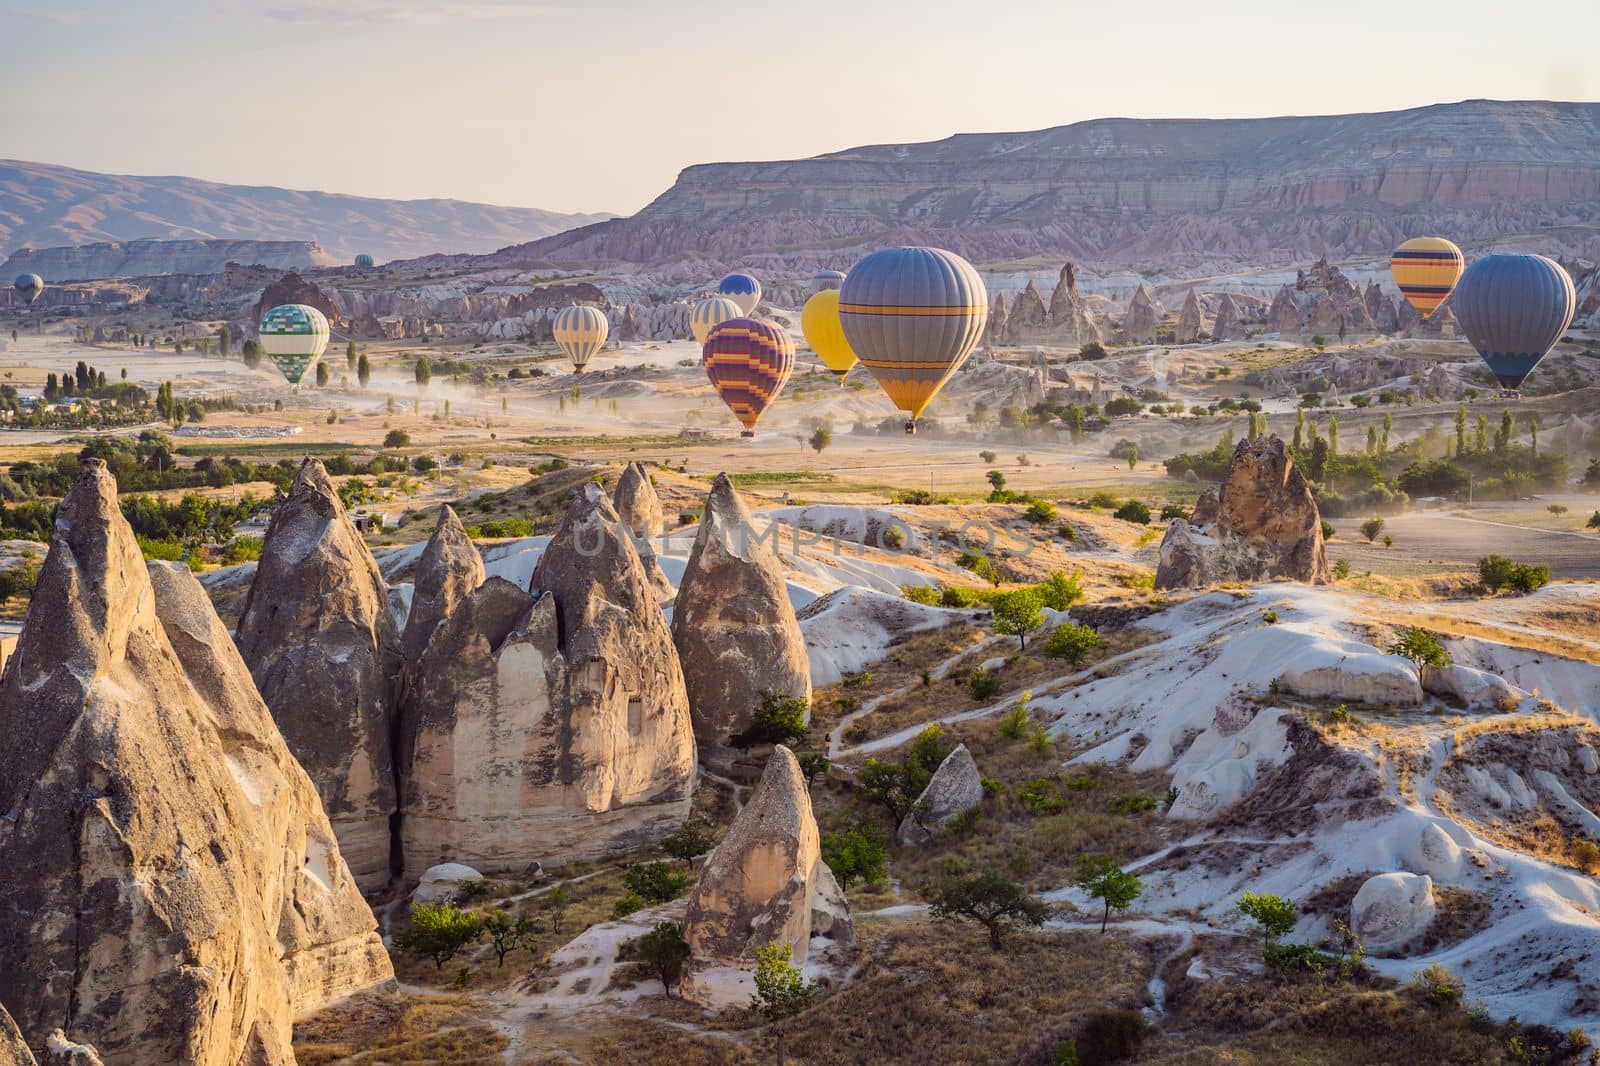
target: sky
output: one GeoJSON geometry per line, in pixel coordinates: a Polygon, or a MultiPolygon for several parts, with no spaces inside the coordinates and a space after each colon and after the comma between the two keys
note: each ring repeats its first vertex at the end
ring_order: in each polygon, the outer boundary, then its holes
{"type": "Polygon", "coordinates": [[[12,106],[0,112],[0,156],[122,174],[176,174],[218,181],[399,198],[442,197],[554,210],[631,213],[669,187],[680,170],[693,163],[797,158],[859,145],[934,140],[954,133],[1030,130],[1101,117],[1240,117],[1389,110],[1468,98],[1598,100],[1600,69],[1587,61],[1600,31],[1598,0],[1545,0],[1537,5],[1473,0],[1410,6],[1385,0],[1308,4],[1293,0],[1151,0],[1086,4],[1076,0],[803,0],[782,4],[746,1],[518,0],[0,0],[0,69],[12,106]]]}

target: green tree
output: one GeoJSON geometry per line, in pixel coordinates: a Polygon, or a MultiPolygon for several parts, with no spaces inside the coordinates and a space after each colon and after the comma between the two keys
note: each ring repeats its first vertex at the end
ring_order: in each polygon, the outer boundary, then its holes
{"type": "Polygon", "coordinates": [[[758,743],[787,744],[800,740],[806,735],[810,706],[806,699],[770,691],[762,693],[761,705],[754,711],[751,727],[745,733],[745,738],[758,743]]]}
{"type": "Polygon", "coordinates": [[[1135,443],[1128,448],[1127,457],[1127,465],[1129,470],[1132,471],[1136,468],[1139,455],[1137,443],[1135,443]]]}
{"type": "Polygon", "coordinates": [[[431,380],[431,366],[425,354],[417,359],[414,370],[414,378],[417,385],[422,386],[427,386],[431,380]]]}
{"type": "Polygon", "coordinates": [[[645,863],[630,863],[625,868],[622,880],[626,889],[652,904],[663,903],[679,897],[690,888],[693,878],[688,874],[676,869],[672,863],[660,861],[645,863]]]}
{"type": "Polygon", "coordinates": [[[1281,937],[1291,931],[1296,923],[1296,908],[1292,901],[1276,894],[1264,893],[1245,893],[1237,902],[1238,910],[1259,925],[1265,953],[1281,937]]]}
{"type": "Polygon", "coordinates": [[[949,753],[943,742],[943,728],[937,722],[923,728],[900,763],[896,764],[869,757],[856,775],[856,780],[869,797],[888,811],[896,825],[909,813],[939,765],[949,753]]]}
{"type": "Polygon", "coordinates": [[[430,958],[439,969],[464,947],[478,938],[482,931],[482,921],[479,917],[448,902],[438,903],[418,903],[412,907],[409,924],[395,935],[395,943],[403,949],[420,956],[430,958]]]}
{"type": "Polygon", "coordinates": [[[230,357],[231,353],[233,337],[229,326],[225,324],[219,328],[217,338],[219,355],[224,358],[230,357]]]}
{"type": "Polygon", "coordinates": [[[390,429],[383,439],[383,447],[387,449],[396,449],[410,447],[411,441],[408,433],[399,429],[390,429]]]}
{"type": "Polygon", "coordinates": [[[571,901],[570,893],[564,885],[557,885],[544,893],[540,900],[540,906],[550,914],[552,932],[560,933],[567,909],[571,901]]]}
{"type": "Polygon", "coordinates": [[[675,831],[663,840],[663,849],[674,858],[678,859],[691,867],[694,858],[709,851],[713,843],[713,837],[710,826],[700,815],[690,815],[675,831]]]}
{"type": "Polygon", "coordinates": [[[1514,429],[1513,417],[1508,407],[1504,407],[1502,411],[1499,428],[1494,440],[1494,451],[1503,452],[1510,444],[1514,429]]]}
{"type": "Polygon", "coordinates": [[[809,788],[825,776],[831,764],[829,757],[821,752],[808,752],[797,755],[798,764],[809,788]]]}
{"type": "Polygon", "coordinates": [[[1389,449],[1389,439],[1392,426],[1392,416],[1386,412],[1383,419],[1379,450],[1379,455],[1386,455],[1389,449]]]}
{"type": "Polygon", "coordinates": [[[809,438],[808,442],[815,452],[820,453],[832,443],[832,433],[826,426],[817,426],[809,438]]]}
{"type": "Polygon", "coordinates": [[[1004,493],[1006,482],[1006,477],[1000,470],[992,469],[987,473],[987,479],[992,488],[990,499],[995,500],[1004,493]]]}
{"type": "Polygon", "coordinates": [[[1143,892],[1143,884],[1137,876],[1123,871],[1109,856],[1091,857],[1085,856],[1080,862],[1074,884],[1088,896],[1103,902],[1102,933],[1106,930],[1110,912],[1114,909],[1119,911],[1127,909],[1143,892]]]}
{"type": "Polygon", "coordinates": [[[1295,452],[1302,450],[1305,425],[1304,408],[1296,408],[1296,422],[1293,436],[1292,447],[1295,452]]]}
{"type": "Polygon", "coordinates": [[[931,912],[935,917],[953,920],[972,920],[984,926],[988,933],[991,949],[997,951],[1001,949],[1003,935],[1010,929],[1041,926],[1050,914],[1048,906],[1030,895],[1024,888],[996,871],[986,871],[968,875],[946,875],[936,884],[931,902],[931,912]]]}
{"type": "Polygon", "coordinates": [[[1531,456],[1537,460],[1538,455],[1538,440],[1539,422],[1536,413],[1530,413],[1527,419],[1527,423],[1529,428],[1531,448],[1531,456]]]}
{"type": "Polygon", "coordinates": [[[1330,416],[1328,430],[1328,448],[1330,456],[1337,456],[1339,452],[1339,425],[1337,416],[1330,416]]]}
{"type": "Polygon", "coordinates": [[[1450,664],[1452,656],[1432,632],[1422,627],[1408,626],[1400,630],[1397,639],[1388,647],[1389,652],[1409,659],[1420,668],[1425,666],[1441,668],[1450,664]]]}
{"type": "Polygon", "coordinates": [[[489,911],[482,919],[483,931],[488,937],[497,957],[497,966],[503,967],[506,955],[512,950],[524,944],[537,933],[537,924],[531,916],[515,914],[508,909],[497,907],[489,911]]]}
{"type": "Polygon", "coordinates": [[[1046,640],[1045,651],[1048,656],[1065,661],[1074,672],[1081,668],[1089,652],[1101,644],[1101,639],[1096,631],[1089,626],[1068,622],[1057,626],[1046,640]]]}
{"type": "Polygon", "coordinates": [[[258,341],[254,339],[246,339],[241,346],[241,357],[247,368],[254,369],[260,366],[261,359],[261,349],[258,341]]]}
{"type": "Polygon", "coordinates": [[[1041,595],[1034,588],[1023,588],[998,594],[992,598],[991,605],[995,632],[1000,635],[1018,635],[1021,647],[1025,650],[1027,633],[1043,623],[1041,595]]]}
{"type": "Polygon", "coordinates": [[[1466,438],[1467,410],[1465,403],[1459,403],[1454,418],[1454,423],[1456,438],[1456,450],[1458,455],[1464,453],[1467,447],[1466,438]]]}
{"type": "Polygon", "coordinates": [[[363,351],[358,359],[356,368],[358,380],[363,389],[367,387],[370,381],[371,375],[371,365],[367,356],[363,351]]]}
{"type": "Polygon", "coordinates": [[[347,340],[346,353],[347,369],[352,371],[356,369],[358,362],[358,354],[357,347],[353,339],[347,340]]]}
{"type": "Polygon", "coordinates": [[[328,385],[330,376],[327,363],[319,361],[316,368],[316,384],[318,388],[324,388],[328,385]]]}
{"type": "Polygon", "coordinates": [[[1055,611],[1065,611],[1085,598],[1086,594],[1081,583],[1081,570],[1069,575],[1064,571],[1057,570],[1052,572],[1046,580],[1035,586],[1041,597],[1043,605],[1055,611]]]}
{"type": "Polygon", "coordinates": [[[639,958],[654,969],[663,983],[665,995],[670,997],[673,987],[680,984],[684,968],[691,955],[691,948],[684,939],[681,922],[662,921],[637,941],[637,951],[639,958]]]}
{"type": "Polygon", "coordinates": [[[1380,517],[1373,517],[1361,522],[1360,530],[1370,543],[1374,541],[1383,530],[1385,525],[1385,520],[1380,517]]]}
{"type": "Polygon", "coordinates": [[[857,818],[847,823],[837,832],[826,834],[821,839],[821,855],[837,879],[841,887],[847,888],[857,880],[870,885],[881,882],[887,874],[887,836],[867,819],[857,818]]]}
{"type": "Polygon", "coordinates": [[[756,991],[751,997],[750,1006],[770,1022],[777,1023],[777,1062],[782,1066],[785,1060],[784,1032],[781,1023],[786,1019],[810,1007],[815,1000],[817,989],[816,981],[805,979],[799,969],[791,964],[792,950],[789,945],[774,942],[757,948],[756,991]]]}

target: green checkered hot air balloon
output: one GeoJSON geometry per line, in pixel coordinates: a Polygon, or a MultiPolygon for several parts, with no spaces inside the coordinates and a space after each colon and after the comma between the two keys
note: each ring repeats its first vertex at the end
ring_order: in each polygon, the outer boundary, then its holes
{"type": "Polygon", "coordinates": [[[306,371],[313,365],[326,349],[330,336],[330,328],[326,317],[316,308],[301,303],[275,306],[262,317],[258,332],[261,349],[291,384],[298,385],[306,371]]]}

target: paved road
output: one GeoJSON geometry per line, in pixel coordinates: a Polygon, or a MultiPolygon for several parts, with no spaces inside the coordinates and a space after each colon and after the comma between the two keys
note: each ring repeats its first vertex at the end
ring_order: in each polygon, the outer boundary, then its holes
{"type": "Polygon", "coordinates": [[[1360,518],[1340,519],[1333,523],[1340,534],[1329,546],[1330,561],[1348,559],[1354,569],[1394,575],[1475,568],[1479,558],[1491,552],[1511,557],[1519,561],[1549,565],[1554,577],[1574,579],[1600,579],[1600,536],[1586,533],[1529,528],[1508,523],[1439,512],[1420,512],[1387,518],[1385,532],[1394,537],[1394,547],[1385,549],[1380,542],[1369,546],[1359,532],[1360,518]]]}

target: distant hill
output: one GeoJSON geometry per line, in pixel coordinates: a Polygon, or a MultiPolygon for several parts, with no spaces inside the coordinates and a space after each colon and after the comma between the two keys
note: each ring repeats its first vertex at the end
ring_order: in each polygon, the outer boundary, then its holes
{"type": "Polygon", "coordinates": [[[182,177],[139,177],[102,174],[40,163],[0,160],[0,252],[11,253],[25,246],[42,248],[151,238],[316,242],[336,261],[348,263],[359,252],[371,253],[379,262],[440,252],[481,253],[551,235],[608,217],[595,214],[574,214],[437,199],[402,201],[268,187],[228,185],[182,177]]]}
{"type": "Polygon", "coordinates": [[[285,270],[303,270],[342,265],[314,242],[228,240],[224,239],[184,240],[147,239],[34,249],[24,247],[0,264],[0,279],[26,272],[33,273],[51,283],[176,274],[219,274],[228,263],[264,266],[285,270]]]}
{"type": "Polygon", "coordinates": [[[927,243],[951,248],[983,263],[1063,256],[1098,267],[1203,271],[1240,263],[1302,264],[1322,254],[1345,257],[1385,253],[1406,236],[1439,231],[1464,242],[1533,233],[1549,251],[1595,255],[1600,246],[1600,103],[1466,101],[1387,113],[1258,119],[1190,120],[1099,119],[1035,132],[963,134],[936,142],[863,147],[802,160],[697,165],[682,171],[675,185],[633,217],[596,224],[493,254],[488,263],[635,263],[702,274],[719,265],[775,270],[847,266],[865,250],[891,243],[927,243]]]}

